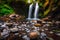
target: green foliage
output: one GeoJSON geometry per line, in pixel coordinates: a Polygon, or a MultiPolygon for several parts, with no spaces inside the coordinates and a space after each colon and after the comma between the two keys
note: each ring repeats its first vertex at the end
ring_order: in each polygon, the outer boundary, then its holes
{"type": "Polygon", "coordinates": [[[12,14],[14,11],[15,10],[6,4],[0,4],[0,16],[12,14]]]}

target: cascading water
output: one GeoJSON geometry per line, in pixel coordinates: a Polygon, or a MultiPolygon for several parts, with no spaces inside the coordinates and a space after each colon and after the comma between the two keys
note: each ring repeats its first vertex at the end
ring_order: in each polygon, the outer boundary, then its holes
{"type": "Polygon", "coordinates": [[[34,14],[34,19],[33,17],[34,20],[38,20],[37,16],[39,8],[38,3],[37,1],[36,4],[34,14]]]}
{"type": "Polygon", "coordinates": [[[36,2],[35,7],[34,14],[34,18],[31,18],[32,13],[34,4],[32,3],[29,7],[28,18],[26,19],[31,20],[40,20],[37,18],[38,10],[39,12],[39,7],[38,2],[36,2]]]}
{"type": "Polygon", "coordinates": [[[33,2],[29,7],[29,9],[28,20],[32,19],[31,18],[31,15],[33,6],[33,2]]]}

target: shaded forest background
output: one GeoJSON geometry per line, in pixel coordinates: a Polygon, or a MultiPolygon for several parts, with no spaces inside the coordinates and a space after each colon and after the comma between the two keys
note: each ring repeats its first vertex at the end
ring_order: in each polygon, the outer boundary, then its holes
{"type": "MultiPolygon", "coordinates": [[[[47,0],[41,1],[43,0],[38,0],[39,2],[39,8],[40,6],[39,11],[39,16],[38,14],[39,18],[43,18],[49,16],[50,16],[54,19],[57,19],[57,17],[59,21],[60,17],[60,0],[47,0]]],[[[31,3],[26,2],[29,0],[0,0],[0,6],[3,5],[8,5],[8,9],[6,9],[10,11],[6,13],[7,12],[1,13],[4,11],[0,12],[0,14],[6,15],[5,14],[5,13],[8,14],[13,13],[13,12],[20,15],[25,15],[26,18],[28,14],[29,5],[32,3],[32,0],[31,1],[31,3]],[[10,8],[10,9],[9,10],[9,8],[10,8]]],[[[0,11],[2,8],[4,7],[0,7],[0,11]]]]}

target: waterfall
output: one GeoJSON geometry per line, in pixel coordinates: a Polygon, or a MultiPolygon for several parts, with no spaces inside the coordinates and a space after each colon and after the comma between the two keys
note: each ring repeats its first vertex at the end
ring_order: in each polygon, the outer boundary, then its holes
{"type": "Polygon", "coordinates": [[[37,18],[38,10],[39,12],[39,7],[38,2],[36,2],[35,7],[34,14],[34,18],[32,19],[31,17],[33,9],[34,4],[32,3],[29,7],[28,18],[26,19],[31,20],[40,20],[37,18]]]}
{"type": "Polygon", "coordinates": [[[37,1],[36,4],[34,14],[34,20],[37,20],[37,16],[39,8],[38,3],[37,1]]]}
{"type": "Polygon", "coordinates": [[[31,19],[31,15],[33,6],[33,2],[29,7],[28,19],[29,21],[31,19]]]}

